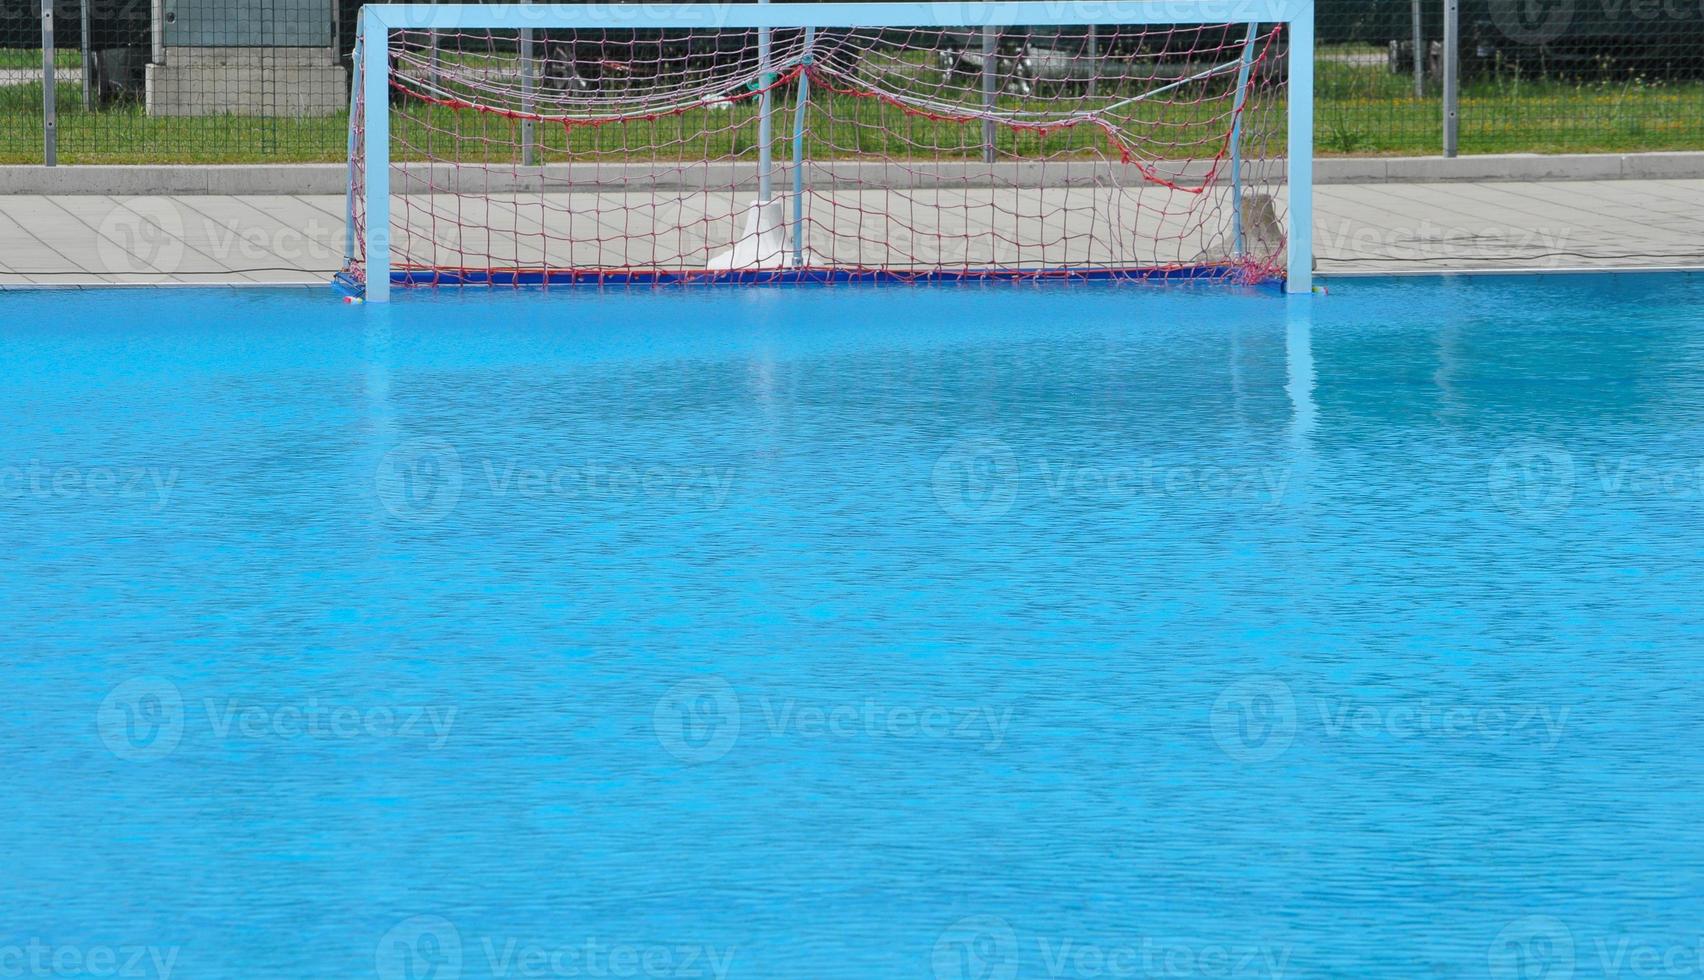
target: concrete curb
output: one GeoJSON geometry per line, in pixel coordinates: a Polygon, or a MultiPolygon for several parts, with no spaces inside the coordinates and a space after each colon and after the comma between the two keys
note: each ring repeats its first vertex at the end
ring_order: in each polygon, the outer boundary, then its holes
{"type": "Polygon", "coordinates": [[[1333,158],[1316,161],[1316,182],[1331,184],[1394,182],[1432,183],[1443,182],[1554,181],[1644,179],[1704,179],[1704,152],[1660,152],[1631,154],[1584,154],[1566,155],[1508,154],[1456,157],[1333,158]]]}
{"type": "MultiPolygon", "coordinates": [[[[50,168],[32,165],[0,165],[0,194],[149,196],[153,195],[299,195],[344,193],[349,170],[345,163],[323,164],[160,166],[73,165],[50,168]]],[[[1315,161],[1316,181],[1322,184],[1673,179],[1704,179],[1704,152],[1568,155],[1511,154],[1462,157],[1331,158],[1315,161]]],[[[711,164],[702,171],[674,170],[675,176],[659,184],[655,164],[573,164],[504,177],[501,171],[474,170],[468,173],[480,190],[496,191],[535,188],[541,183],[612,191],[624,189],[633,180],[650,189],[679,185],[682,189],[729,188],[750,175],[746,167],[737,178],[729,164],[711,164]]],[[[993,174],[982,164],[946,164],[942,179],[960,187],[980,174],[984,181],[998,174],[998,183],[1020,180],[1031,186],[1043,186],[1040,171],[1034,164],[998,164],[993,174]]],[[[834,164],[837,179],[854,179],[865,187],[881,186],[881,164],[834,164]]],[[[1070,163],[1049,165],[1045,185],[1075,183],[1094,166],[1070,163]]],[[[908,173],[900,182],[909,186],[915,175],[908,173]]]]}

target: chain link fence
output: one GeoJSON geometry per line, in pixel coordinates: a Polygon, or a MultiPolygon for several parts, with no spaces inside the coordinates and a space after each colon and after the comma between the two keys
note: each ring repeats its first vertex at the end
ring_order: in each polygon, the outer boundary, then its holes
{"type": "MultiPolygon", "coordinates": [[[[339,161],[344,158],[352,44],[359,6],[355,0],[52,0],[55,146],[58,162],[151,164],[339,161]]],[[[1457,5],[1460,153],[1704,150],[1704,0],[1453,0],[1457,5]]],[[[1318,0],[1317,151],[1325,155],[1435,155],[1444,151],[1445,0],[1318,0]]],[[[42,0],[0,0],[0,163],[42,163],[46,143],[42,0]]]]}
{"type": "MultiPolygon", "coordinates": [[[[1630,152],[1704,149],[1704,0],[1457,0],[1460,153],[1630,152]]],[[[1324,155],[1435,155],[1443,151],[1446,0],[1318,0],[1317,150],[1324,155]]]]}

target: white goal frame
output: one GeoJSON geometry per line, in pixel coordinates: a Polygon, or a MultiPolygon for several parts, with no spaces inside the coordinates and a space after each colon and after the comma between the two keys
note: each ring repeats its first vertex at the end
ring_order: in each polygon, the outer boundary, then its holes
{"type": "MultiPolygon", "coordinates": [[[[892,2],[635,4],[592,3],[418,4],[366,4],[361,12],[358,83],[364,102],[364,173],[366,301],[388,302],[392,284],[390,169],[389,30],[463,30],[691,28],[720,29],[939,27],[1005,27],[1037,25],[1264,23],[1283,24],[1288,40],[1286,146],[1288,215],[1286,293],[1312,292],[1314,0],[965,0],[961,2],[896,3],[892,2]]],[[[354,120],[352,116],[350,196],[354,195],[354,120]]]]}

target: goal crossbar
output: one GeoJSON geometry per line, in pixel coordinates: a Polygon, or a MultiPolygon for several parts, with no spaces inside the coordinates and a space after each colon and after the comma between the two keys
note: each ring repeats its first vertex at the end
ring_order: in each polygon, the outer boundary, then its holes
{"type": "MultiPolygon", "coordinates": [[[[490,4],[367,4],[362,8],[354,99],[364,104],[361,132],[351,131],[350,230],[354,239],[356,195],[365,213],[362,247],[365,291],[368,302],[387,302],[393,281],[409,282],[408,274],[393,269],[391,160],[393,60],[389,38],[392,31],[518,31],[522,37],[553,30],[704,30],[756,29],[761,32],[764,58],[768,58],[771,29],[805,29],[808,38],[816,29],[929,28],[1007,28],[1035,25],[1066,27],[1082,25],[1248,24],[1251,52],[1256,25],[1279,25],[1287,37],[1284,164],[1289,223],[1282,267],[1286,292],[1307,293],[1312,290],[1314,0],[1092,0],[1085,2],[578,4],[526,3],[490,4]],[[359,187],[353,154],[358,149],[364,157],[359,187]]],[[[798,69],[798,58],[765,64],[766,74],[798,69]]],[[[1241,196],[1235,201],[1237,236],[1240,247],[1243,221],[1241,196]]],[[[767,137],[769,92],[762,93],[767,137]]],[[[764,181],[771,179],[765,139],[764,181]]],[[[868,281],[856,273],[836,280],[868,281]]],[[[1235,126],[1241,126],[1239,93],[1235,126]]],[[[1247,62],[1239,85],[1247,86],[1247,62]]],[[[1241,178],[1240,160],[1235,166],[1236,180],[1241,178]]],[[[984,57],[997,58],[989,46],[984,57]]]]}

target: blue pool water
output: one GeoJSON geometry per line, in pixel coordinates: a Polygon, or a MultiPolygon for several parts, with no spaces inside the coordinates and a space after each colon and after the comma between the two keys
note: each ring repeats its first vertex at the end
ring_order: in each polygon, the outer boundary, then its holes
{"type": "Polygon", "coordinates": [[[0,975],[423,980],[536,976],[923,977],[1636,977],[1704,974],[1704,738],[1704,277],[1626,276],[1342,281],[1312,300],[1213,288],[788,289],[406,295],[389,308],[342,305],[326,291],[0,292],[0,683],[9,705],[0,715],[0,975]]]}

